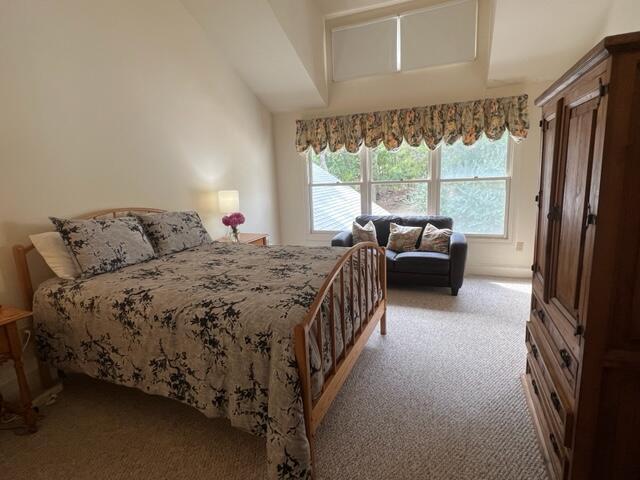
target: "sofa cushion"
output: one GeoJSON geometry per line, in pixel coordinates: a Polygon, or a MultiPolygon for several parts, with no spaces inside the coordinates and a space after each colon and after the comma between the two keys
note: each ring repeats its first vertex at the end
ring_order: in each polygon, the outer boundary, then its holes
{"type": "Polygon", "coordinates": [[[365,215],[356,217],[356,222],[362,226],[366,225],[370,220],[374,223],[376,230],[376,235],[379,245],[383,246],[387,245],[390,232],[390,223],[392,222],[401,225],[400,217],[392,215],[387,216],[365,215]]]}
{"type": "Polygon", "coordinates": [[[387,260],[387,270],[390,271],[394,270],[395,260],[396,256],[397,257],[398,253],[388,249],[386,249],[385,252],[387,260]]]}
{"type": "Polygon", "coordinates": [[[397,254],[394,259],[394,271],[406,273],[430,274],[443,275],[448,275],[449,271],[450,261],[450,256],[442,253],[432,252],[415,251],[411,252],[405,252],[397,254]]]}

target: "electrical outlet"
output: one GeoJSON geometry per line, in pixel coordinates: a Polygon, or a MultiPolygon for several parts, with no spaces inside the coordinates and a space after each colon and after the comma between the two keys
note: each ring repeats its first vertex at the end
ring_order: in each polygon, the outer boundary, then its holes
{"type": "Polygon", "coordinates": [[[520,242],[516,242],[516,251],[523,251],[524,246],[524,242],[518,241],[520,242]]]}

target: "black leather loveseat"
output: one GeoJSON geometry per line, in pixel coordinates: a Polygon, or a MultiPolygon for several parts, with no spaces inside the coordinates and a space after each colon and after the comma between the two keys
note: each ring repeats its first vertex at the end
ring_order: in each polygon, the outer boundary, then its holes
{"type": "MultiPolygon", "coordinates": [[[[450,287],[452,295],[456,296],[463,282],[464,273],[467,251],[467,243],[464,234],[454,231],[450,239],[449,254],[423,251],[413,251],[399,253],[386,249],[387,263],[387,276],[389,281],[416,283],[435,286],[450,287]]],[[[364,215],[356,217],[356,222],[363,226],[371,220],[375,225],[378,242],[381,246],[387,246],[390,230],[390,223],[406,226],[416,226],[425,227],[428,222],[438,228],[453,228],[453,222],[450,217],[436,216],[381,216],[364,215]]],[[[337,234],[332,241],[332,246],[342,246],[349,247],[353,245],[353,239],[351,231],[345,231],[337,234]]],[[[420,243],[420,238],[416,246],[420,243]]]]}

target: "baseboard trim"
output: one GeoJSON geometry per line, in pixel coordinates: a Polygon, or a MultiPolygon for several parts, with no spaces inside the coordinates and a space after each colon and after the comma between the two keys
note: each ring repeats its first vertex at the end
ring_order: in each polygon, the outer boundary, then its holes
{"type": "Polygon", "coordinates": [[[483,275],[503,277],[522,278],[531,278],[532,274],[530,268],[518,266],[499,266],[484,264],[479,264],[471,265],[467,264],[465,273],[473,275],[483,275]]]}

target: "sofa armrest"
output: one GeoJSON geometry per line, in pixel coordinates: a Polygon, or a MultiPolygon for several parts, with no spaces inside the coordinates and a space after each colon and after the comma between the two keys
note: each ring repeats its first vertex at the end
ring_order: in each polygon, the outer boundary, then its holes
{"type": "Polygon", "coordinates": [[[336,246],[349,247],[353,246],[353,239],[352,232],[348,231],[343,231],[334,236],[331,242],[331,246],[336,246]]]}
{"type": "Polygon", "coordinates": [[[464,275],[465,266],[467,254],[467,243],[465,235],[459,232],[453,232],[450,238],[449,254],[450,256],[450,275],[451,289],[457,291],[462,286],[464,275]]]}

